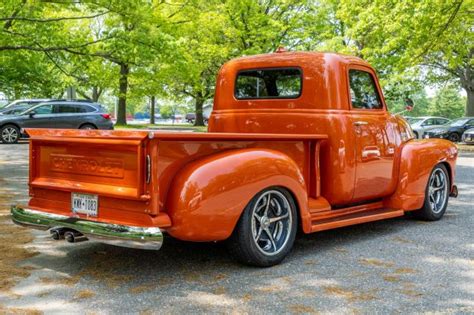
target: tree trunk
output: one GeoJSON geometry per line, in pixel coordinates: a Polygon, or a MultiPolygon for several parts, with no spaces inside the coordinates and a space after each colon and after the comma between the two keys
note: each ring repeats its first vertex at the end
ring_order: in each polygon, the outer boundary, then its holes
{"type": "Polygon", "coordinates": [[[203,105],[205,101],[204,97],[203,99],[201,92],[200,94],[199,92],[195,99],[195,111],[196,117],[195,121],[194,126],[204,126],[203,111],[203,105]]]}
{"type": "Polygon", "coordinates": [[[17,100],[21,98],[21,92],[20,88],[16,87],[14,89],[14,100],[17,100]]]}
{"type": "Polygon", "coordinates": [[[97,102],[99,98],[99,94],[98,89],[95,85],[92,89],[92,100],[95,102],[97,102]]]}
{"type": "Polygon", "coordinates": [[[151,96],[150,113],[150,124],[155,124],[155,96],[151,96]]]}
{"type": "Polygon", "coordinates": [[[470,117],[474,117],[474,87],[472,88],[465,88],[467,94],[466,109],[465,114],[466,112],[466,116],[470,117]]]}
{"type": "Polygon", "coordinates": [[[117,120],[116,125],[127,125],[126,116],[126,104],[128,87],[128,83],[129,65],[121,62],[120,67],[119,92],[119,97],[117,115],[117,120]]]}

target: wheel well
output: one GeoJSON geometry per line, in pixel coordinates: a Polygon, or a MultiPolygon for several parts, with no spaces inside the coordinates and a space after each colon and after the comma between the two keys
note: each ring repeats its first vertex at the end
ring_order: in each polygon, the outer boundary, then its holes
{"type": "Polygon", "coordinates": [[[85,123],[84,123],[79,126],[79,129],[87,125],[93,126],[93,127],[97,129],[97,126],[95,124],[91,123],[87,123],[89,122],[85,123]]]}
{"type": "Polygon", "coordinates": [[[10,122],[0,125],[0,128],[3,128],[5,126],[10,125],[14,126],[20,130],[20,134],[21,133],[21,129],[22,129],[20,126],[15,123],[11,123],[10,122]]]}
{"type": "Polygon", "coordinates": [[[298,200],[293,192],[293,191],[286,187],[280,186],[275,186],[278,188],[284,190],[291,196],[296,207],[297,225],[297,232],[302,232],[303,230],[301,218],[301,207],[298,200]]]}
{"type": "Polygon", "coordinates": [[[446,162],[441,162],[440,164],[444,165],[446,168],[448,172],[449,180],[450,185],[452,185],[453,181],[452,174],[452,169],[450,164],[446,162]]]}
{"type": "MultiPolygon", "coordinates": [[[[242,210],[239,217],[238,221],[240,220],[246,208],[255,196],[266,190],[273,188],[275,188],[286,191],[291,197],[296,207],[297,225],[297,232],[301,232],[303,231],[300,211],[301,207],[293,191],[286,187],[282,186],[270,186],[259,191],[250,199],[246,205],[242,210]]],[[[237,225],[237,221],[232,231],[232,233],[234,233],[236,229],[237,225]]]]}

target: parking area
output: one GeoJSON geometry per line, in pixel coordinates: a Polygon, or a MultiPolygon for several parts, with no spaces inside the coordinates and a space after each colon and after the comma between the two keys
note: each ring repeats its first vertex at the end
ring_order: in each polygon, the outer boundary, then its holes
{"type": "Polygon", "coordinates": [[[32,237],[28,230],[13,226],[8,219],[8,204],[25,202],[27,197],[28,145],[24,143],[15,145],[0,145],[0,240],[4,245],[0,248],[4,253],[0,261],[0,311],[22,309],[26,312],[123,314],[128,313],[297,313],[417,313],[421,312],[474,313],[474,153],[462,153],[458,161],[456,182],[459,188],[459,198],[451,200],[445,217],[439,222],[425,222],[407,218],[394,219],[301,236],[297,240],[292,253],[280,266],[264,269],[246,267],[235,263],[226,251],[225,245],[220,243],[187,243],[167,238],[161,251],[153,252],[121,248],[90,242],[75,244],[52,241],[46,232],[34,231],[32,237]]]}

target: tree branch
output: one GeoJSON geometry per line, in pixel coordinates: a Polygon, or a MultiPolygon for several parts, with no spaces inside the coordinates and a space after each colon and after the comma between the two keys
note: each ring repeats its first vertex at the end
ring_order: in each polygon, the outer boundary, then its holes
{"type": "Polygon", "coordinates": [[[111,11],[106,11],[94,15],[86,16],[63,17],[56,18],[42,19],[24,17],[20,17],[12,15],[11,17],[1,18],[0,17],[0,21],[25,21],[38,23],[59,22],[57,21],[71,20],[90,19],[105,15],[109,13],[111,11]]]}

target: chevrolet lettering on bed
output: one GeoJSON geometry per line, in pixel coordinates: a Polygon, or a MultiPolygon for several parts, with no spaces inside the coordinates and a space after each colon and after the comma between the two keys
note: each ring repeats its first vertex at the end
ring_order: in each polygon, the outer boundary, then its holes
{"type": "Polygon", "coordinates": [[[13,222],[21,225],[50,231],[55,239],[65,239],[71,242],[93,240],[114,245],[158,251],[162,245],[164,232],[175,239],[197,242],[225,241],[231,253],[241,262],[258,266],[271,266],[279,263],[291,252],[298,230],[310,233],[378,220],[399,217],[410,211],[423,220],[441,220],[447,208],[449,196],[456,197],[455,172],[457,149],[452,142],[442,139],[414,139],[413,131],[403,118],[389,113],[374,68],[359,58],[329,53],[280,52],[239,58],[223,65],[217,77],[214,104],[207,133],[147,131],[61,130],[27,129],[30,139],[29,203],[11,208],[13,222]]]}

